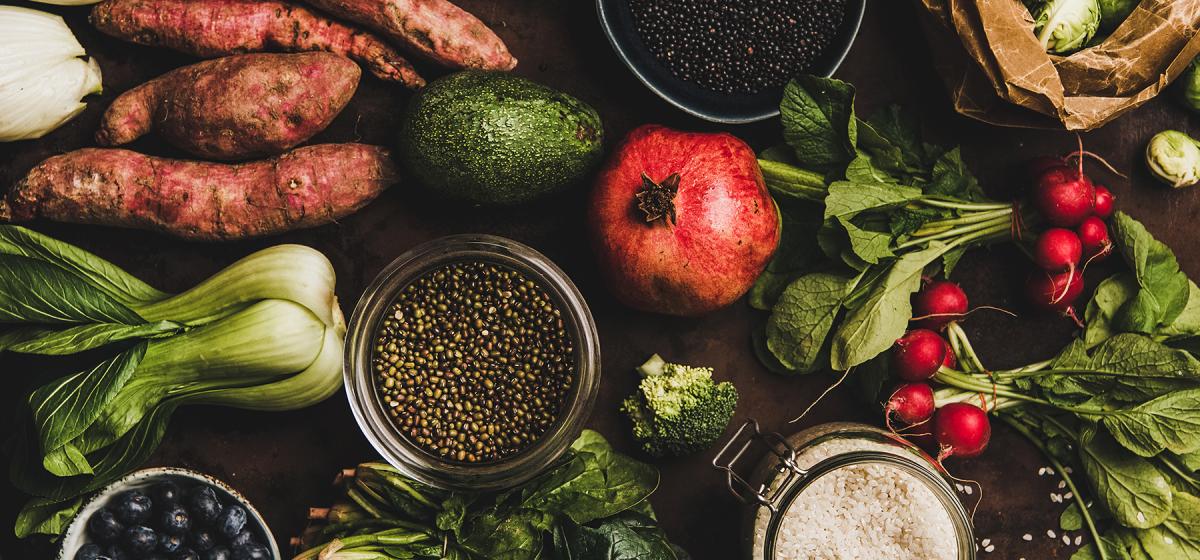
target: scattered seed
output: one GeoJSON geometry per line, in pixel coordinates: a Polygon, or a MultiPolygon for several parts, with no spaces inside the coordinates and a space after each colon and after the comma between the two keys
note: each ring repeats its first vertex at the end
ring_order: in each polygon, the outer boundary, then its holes
{"type": "Polygon", "coordinates": [[[1027,533],[1023,535],[1022,538],[1025,541],[1032,541],[1033,536],[1030,534],[1027,533]]]}
{"type": "Polygon", "coordinates": [[[1051,529],[1052,530],[1047,530],[1046,535],[1050,538],[1056,538],[1056,532],[1051,529]]]}
{"type": "Polygon", "coordinates": [[[1063,543],[1069,545],[1071,544],[1071,540],[1069,536],[1070,535],[1063,535],[1062,537],[1063,543]]]}
{"type": "Polygon", "coordinates": [[[984,551],[990,553],[994,551],[995,550],[995,546],[993,545],[989,545],[984,548],[984,551]]]}

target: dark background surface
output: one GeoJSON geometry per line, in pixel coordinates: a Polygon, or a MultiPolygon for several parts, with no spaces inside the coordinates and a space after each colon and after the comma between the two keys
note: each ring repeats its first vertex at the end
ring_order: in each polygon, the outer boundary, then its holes
{"type": "MultiPolygon", "coordinates": [[[[696,321],[635,313],[615,303],[598,280],[581,228],[585,186],[546,202],[515,210],[472,209],[435,200],[407,181],[392,188],[366,209],[338,224],[267,239],[225,244],[189,243],[142,232],[38,223],[33,227],[96,252],[160,288],[178,292],[254,250],[282,242],[302,243],[319,249],[332,260],[339,276],[338,293],[347,314],[370,279],[397,255],[421,242],[451,233],[484,232],[512,237],[545,253],[569,273],[589,300],[599,326],[605,367],[600,397],[590,423],[624,451],[635,449],[615,408],[635,383],[632,368],[654,351],[680,362],[710,365],[737,385],[742,395],[736,424],[749,416],[783,433],[828,420],[879,421],[880,413],[843,390],[835,391],[798,424],[788,425],[835,378],[829,374],[789,379],[770,374],[756,362],[749,345],[749,331],[762,319],[743,302],[696,321]]],[[[201,406],[177,411],[164,442],[148,464],[182,466],[214,474],[244,493],[264,514],[282,545],[303,529],[308,506],[328,505],[335,493],[330,484],[335,471],[375,457],[339,394],[317,407],[289,413],[252,413],[201,406]]],[[[860,37],[837,76],[858,85],[860,113],[896,101],[920,108],[947,143],[962,143],[968,162],[993,196],[1007,198],[1018,193],[1013,166],[1033,155],[1063,153],[1075,147],[1075,135],[1058,132],[996,129],[955,115],[935,73],[911,3],[875,0],[870,3],[860,37]]],[[[650,93],[620,64],[599,30],[592,3],[586,0],[461,0],[461,5],[496,27],[521,62],[516,73],[570,92],[596,107],[605,121],[610,145],[639,123],[656,122],[699,131],[719,128],[684,115],[650,93]]],[[[975,516],[977,537],[990,539],[997,549],[982,558],[1067,558],[1077,548],[1046,537],[1064,506],[1048,501],[1058,482],[1037,472],[1045,463],[1032,447],[1004,427],[997,427],[989,450],[981,459],[949,462],[956,476],[981,482],[984,497],[975,516]]],[[[1140,155],[1147,138],[1163,128],[1194,129],[1198,121],[1164,98],[1135,111],[1099,131],[1083,135],[1084,143],[1130,175],[1128,181],[1095,169],[1091,174],[1116,192],[1119,207],[1143,221],[1154,234],[1175,250],[1186,273],[1200,279],[1200,250],[1192,240],[1200,205],[1200,190],[1172,191],[1154,183],[1141,166],[1140,155]]],[[[44,157],[92,144],[90,138],[105,107],[119,93],[190,59],[172,53],[126,44],[101,36],[86,24],[86,8],[41,7],[65,15],[82,43],[103,67],[105,90],[79,118],[39,141],[0,145],[0,185],[10,185],[44,157]]],[[[652,500],[668,533],[698,560],[730,560],[741,557],[738,504],[725,492],[722,478],[709,467],[710,454],[659,462],[663,484],[652,500]]],[[[998,368],[1044,359],[1070,340],[1073,325],[1061,318],[977,313],[965,325],[986,363],[998,368]]],[[[313,141],[358,141],[389,144],[409,93],[365,75],[356,97],[331,128],[313,141]]],[[[956,274],[976,304],[1021,310],[1018,285],[1028,265],[1016,250],[1004,246],[967,255],[956,274]]],[[[71,370],[70,360],[32,360],[7,354],[0,356],[0,410],[11,411],[30,388],[71,370]]],[[[25,498],[0,484],[0,553],[7,559],[33,560],[52,557],[53,548],[41,542],[15,543],[10,527],[25,498]]],[[[727,128],[760,149],[780,139],[777,122],[727,128]]],[[[153,154],[174,155],[149,137],[134,147],[153,154]]]]}

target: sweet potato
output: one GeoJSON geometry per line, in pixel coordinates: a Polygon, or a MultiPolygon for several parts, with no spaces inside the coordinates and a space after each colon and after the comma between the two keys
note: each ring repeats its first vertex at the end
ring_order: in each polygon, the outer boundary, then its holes
{"type": "Polygon", "coordinates": [[[494,70],[510,70],[518,63],[499,37],[479,19],[446,0],[304,0],[310,4],[329,13],[372,29],[432,61],[453,68],[472,68],[494,70]]]}
{"type": "Polygon", "coordinates": [[[165,47],[205,58],[260,51],[286,52],[327,51],[346,56],[359,62],[379,78],[417,88],[425,83],[408,61],[393,48],[374,34],[350,27],[300,6],[277,0],[107,0],[93,7],[90,19],[94,26],[106,34],[143,45],[165,47]]]}
{"type": "Polygon", "coordinates": [[[255,54],[237,55],[203,62],[177,69],[125,92],[114,101],[103,117],[95,139],[102,147],[129,143],[154,129],[171,144],[191,154],[208,159],[227,160],[276,155],[300,144],[326,128],[351,99],[361,74],[359,67],[347,58],[330,53],[315,52],[292,54],[255,54]]]}
{"type": "Polygon", "coordinates": [[[398,179],[396,170],[385,148],[361,144],[324,144],[300,148],[273,159],[239,164],[196,162],[158,158],[123,149],[87,148],[52,157],[35,167],[0,200],[0,220],[17,222],[41,218],[65,222],[95,224],[151,230],[195,240],[229,240],[272,234],[329,223],[359,209],[398,179]]]}

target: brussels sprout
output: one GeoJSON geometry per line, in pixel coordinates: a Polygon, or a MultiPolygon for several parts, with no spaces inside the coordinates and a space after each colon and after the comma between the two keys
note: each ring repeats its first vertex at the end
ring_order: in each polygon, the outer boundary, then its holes
{"type": "Polygon", "coordinates": [[[1200,143],[1181,131],[1165,130],[1155,135],[1146,147],[1146,159],[1148,167],[1155,177],[1175,188],[1191,186],[1200,182],[1200,143]]]}
{"type": "Polygon", "coordinates": [[[1110,32],[1117,28],[1132,12],[1140,2],[1142,0],[1098,0],[1101,13],[1100,31],[1110,32]]]}
{"type": "Polygon", "coordinates": [[[1189,109],[1200,114],[1200,57],[1196,57],[1191,63],[1189,67],[1178,79],[1177,89],[1179,98],[1184,105],[1189,109]]]}
{"type": "Polygon", "coordinates": [[[1065,55],[1084,47],[1094,36],[1100,24],[1101,14],[1100,6],[1097,0],[1050,0],[1037,8],[1032,14],[1035,20],[1034,33],[1048,53],[1065,55]]]}

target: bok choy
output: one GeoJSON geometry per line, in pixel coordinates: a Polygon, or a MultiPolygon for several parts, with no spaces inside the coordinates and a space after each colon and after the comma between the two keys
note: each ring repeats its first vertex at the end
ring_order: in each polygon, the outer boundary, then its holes
{"type": "Polygon", "coordinates": [[[178,406],[199,403],[259,410],[287,410],[310,406],[330,396],[341,387],[341,357],[345,324],[334,294],[335,273],[324,255],[303,246],[281,245],[252,254],[185,292],[174,296],[155,289],[110,263],[83,250],[17,226],[0,226],[0,351],[58,356],[111,347],[108,358],[88,369],[60,378],[33,390],[17,436],[10,476],[15,487],[33,496],[16,521],[17,536],[61,532],[81,498],[135,468],[151,454],[163,436],[171,414],[178,406]]]}
{"type": "Polygon", "coordinates": [[[0,6],[0,142],[38,138],[57,128],[83,111],[87,105],[79,100],[88,95],[100,92],[102,88],[101,71],[95,60],[87,58],[83,48],[60,16],[36,10],[13,6],[0,6]]]}

